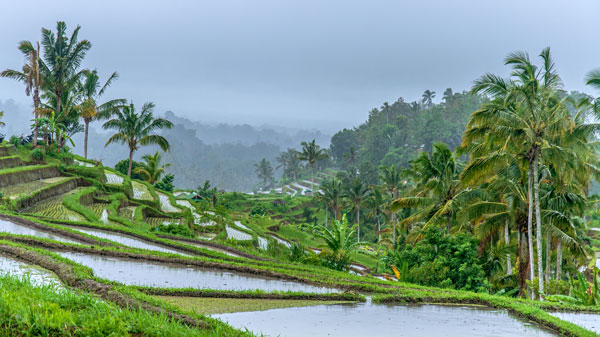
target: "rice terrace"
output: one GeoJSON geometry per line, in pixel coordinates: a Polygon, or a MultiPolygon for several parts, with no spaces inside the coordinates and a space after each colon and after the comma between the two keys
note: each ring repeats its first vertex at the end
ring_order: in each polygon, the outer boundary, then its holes
{"type": "Polygon", "coordinates": [[[539,1],[490,3],[425,1],[420,3],[378,1],[320,2],[125,2],[85,3],[57,0],[57,4],[5,4],[9,12],[20,13],[26,18],[6,18],[0,44],[0,336],[332,336],[337,337],[390,336],[600,336],[600,60],[585,25],[600,6],[590,1],[570,5],[539,1]],[[506,28],[528,11],[540,10],[540,16],[506,28]],[[570,26],[556,28],[552,20],[570,26]],[[461,91],[445,87],[450,82],[461,91]]]}

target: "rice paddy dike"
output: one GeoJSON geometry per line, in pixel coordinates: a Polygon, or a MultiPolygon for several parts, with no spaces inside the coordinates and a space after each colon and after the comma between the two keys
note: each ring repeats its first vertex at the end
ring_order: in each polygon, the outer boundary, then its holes
{"type": "Polygon", "coordinates": [[[299,224],[303,206],[311,202],[309,196],[282,196],[230,194],[227,208],[212,208],[209,203],[180,198],[181,194],[158,190],[145,182],[133,180],[100,163],[72,156],[48,157],[42,162],[33,161],[27,148],[0,145],[0,191],[3,197],[0,212],[0,335],[131,336],[284,336],[328,335],[333,336],[395,336],[401,333],[410,336],[443,334],[453,336],[475,333],[482,336],[553,336],[599,336],[590,320],[600,317],[600,308],[543,302],[415,285],[396,281],[389,275],[377,275],[376,246],[363,246],[352,255],[351,272],[337,271],[318,266],[291,262],[283,257],[294,242],[301,243],[314,255],[325,247],[310,229],[299,224]],[[251,217],[251,209],[261,205],[267,214],[251,217]]]}

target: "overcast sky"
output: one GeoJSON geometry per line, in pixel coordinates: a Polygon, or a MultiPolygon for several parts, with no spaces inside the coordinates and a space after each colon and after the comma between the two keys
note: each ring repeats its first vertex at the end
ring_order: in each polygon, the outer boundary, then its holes
{"type": "MultiPolygon", "coordinates": [[[[159,112],[167,110],[201,121],[260,124],[265,123],[318,128],[329,130],[356,125],[365,120],[370,109],[402,96],[409,100],[417,100],[426,88],[438,92],[437,102],[445,88],[468,89],[475,78],[486,72],[507,74],[502,62],[506,54],[515,50],[525,50],[536,56],[546,45],[551,47],[566,88],[598,94],[584,86],[583,79],[586,72],[600,65],[600,47],[598,31],[599,1],[504,0],[500,1],[423,1],[335,1],[331,0],[213,1],[154,1],[146,0],[58,1],[12,1],[0,0],[3,15],[0,21],[0,68],[18,68],[24,60],[16,48],[19,40],[39,40],[41,26],[54,29],[56,20],[65,20],[70,32],[77,24],[82,26],[80,37],[90,40],[93,46],[85,62],[86,67],[97,68],[104,77],[116,70],[122,75],[106,96],[128,98],[140,105],[146,101],[156,102],[159,112]]],[[[21,85],[7,79],[0,79],[0,100],[11,98],[23,105],[30,104],[21,85]]]]}

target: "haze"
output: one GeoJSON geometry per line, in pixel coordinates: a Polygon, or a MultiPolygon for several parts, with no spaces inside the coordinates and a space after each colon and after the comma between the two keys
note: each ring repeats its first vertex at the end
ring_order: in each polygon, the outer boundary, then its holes
{"type": "MultiPolygon", "coordinates": [[[[80,37],[92,41],[93,47],[84,66],[98,69],[104,75],[117,70],[121,76],[107,96],[132,98],[135,102],[155,101],[159,112],[170,110],[191,119],[206,122],[217,122],[284,125],[333,131],[358,124],[365,119],[370,109],[402,96],[409,100],[418,99],[425,89],[436,90],[439,99],[444,89],[451,86],[455,91],[468,89],[474,79],[485,72],[505,73],[502,58],[513,50],[524,50],[536,55],[544,46],[550,46],[567,89],[592,92],[582,83],[585,73],[600,65],[600,45],[597,40],[597,17],[600,12],[600,2],[590,1],[303,1],[95,1],[58,1],[38,3],[7,1],[2,5],[6,14],[0,22],[0,58],[4,67],[19,68],[23,61],[16,49],[19,40],[39,40],[41,26],[54,29],[57,20],[66,20],[70,31],[78,24],[82,26],[80,37]]],[[[21,85],[9,79],[0,79],[0,100],[13,99],[24,107],[30,104],[21,85]]]]}

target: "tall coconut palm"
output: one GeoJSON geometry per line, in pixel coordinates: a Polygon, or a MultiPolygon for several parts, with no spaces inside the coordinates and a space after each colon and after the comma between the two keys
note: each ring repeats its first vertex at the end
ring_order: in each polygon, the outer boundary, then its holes
{"type": "Polygon", "coordinates": [[[339,220],[341,215],[343,192],[343,188],[342,184],[339,180],[334,178],[330,180],[328,179],[323,181],[318,189],[321,190],[316,193],[324,202],[330,210],[335,220],[339,220]]]}
{"type": "Polygon", "coordinates": [[[162,155],[158,151],[153,155],[147,154],[141,157],[144,162],[143,165],[135,168],[134,173],[141,175],[144,179],[144,180],[153,185],[160,180],[161,176],[165,173],[166,169],[172,164],[168,163],[161,165],[162,155]]]}
{"type": "Polygon", "coordinates": [[[111,118],[103,124],[103,129],[117,131],[106,142],[105,147],[113,143],[117,143],[126,144],[129,149],[129,157],[128,176],[131,176],[133,156],[134,152],[138,150],[140,146],[157,145],[164,151],[168,151],[170,147],[168,140],[163,136],[155,134],[156,131],[163,129],[170,129],[174,125],[168,120],[154,117],[153,112],[155,105],[150,102],[143,104],[140,114],[137,113],[133,104],[121,106],[113,111],[111,118]]]}
{"type": "MultiPolygon", "coordinates": [[[[476,81],[471,92],[489,94],[494,99],[472,115],[465,136],[467,141],[480,138],[483,132],[490,132],[504,140],[504,144],[518,144],[518,146],[502,146],[502,148],[521,152],[517,155],[526,158],[528,166],[528,193],[529,197],[528,232],[532,232],[532,221],[535,208],[538,275],[542,274],[543,268],[542,263],[542,222],[539,193],[540,183],[540,164],[542,160],[551,161],[561,161],[569,166],[569,153],[552,143],[557,131],[565,130],[566,114],[560,95],[561,83],[548,47],[539,54],[543,64],[539,68],[531,62],[527,53],[517,52],[509,54],[504,63],[512,68],[511,78],[507,80],[488,73],[476,81]]],[[[538,277],[540,294],[544,293],[543,277],[538,277]]],[[[529,240],[530,253],[533,247],[531,234],[529,240]]],[[[535,274],[531,269],[530,278],[535,274]]],[[[533,260],[531,252],[529,260],[533,260]]]]}
{"type": "Polygon", "coordinates": [[[315,178],[314,180],[315,170],[315,166],[318,161],[328,158],[327,150],[321,149],[319,145],[317,145],[314,139],[312,141],[308,142],[303,141],[301,144],[302,148],[301,152],[299,152],[298,157],[299,160],[307,162],[311,169],[312,174],[311,185],[312,190],[314,194],[315,178]]]}
{"type": "MultiPolygon", "coordinates": [[[[381,217],[384,213],[384,209],[385,199],[383,195],[380,191],[376,186],[371,186],[369,194],[366,201],[366,205],[369,210],[369,216],[375,219],[377,226],[378,237],[378,241],[381,241],[382,237],[381,222],[381,217]]],[[[395,224],[394,226],[394,232],[395,230],[395,224]]]]}
{"type": "MultiPolygon", "coordinates": [[[[398,198],[398,194],[402,184],[402,178],[399,170],[393,165],[391,166],[384,166],[380,167],[380,171],[379,178],[382,183],[383,188],[390,194],[392,200],[396,200],[398,198]]],[[[391,212],[392,231],[393,231],[392,237],[394,242],[396,242],[396,212],[391,212]]]]}
{"type": "Polygon", "coordinates": [[[436,95],[436,92],[428,89],[423,93],[421,102],[427,107],[430,108],[433,104],[433,99],[436,95]]]}
{"type": "Polygon", "coordinates": [[[43,78],[40,74],[40,47],[38,42],[35,47],[30,41],[20,41],[18,48],[25,57],[26,62],[23,66],[21,71],[7,69],[1,72],[0,76],[14,79],[25,84],[25,92],[27,96],[31,96],[33,101],[34,129],[33,142],[33,146],[37,146],[38,128],[37,118],[40,116],[38,110],[40,106],[40,88],[42,85],[43,78]]]}
{"type": "Polygon", "coordinates": [[[63,115],[64,106],[67,102],[67,98],[66,93],[76,86],[84,72],[81,68],[81,64],[92,45],[88,40],[78,40],[79,31],[81,27],[77,26],[73,31],[71,35],[67,37],[67,27],[64,22],[58,21],[56,27],[56,34],[47,28],[42,28],[42,34],[43,62],[39,62],[40,71],[44,79],[43,86],[44,90],[50,92],[54,98],[55,104],[54,109],[56,116],[63,115]]]}
{"type": "Polygon", "coordinates": [[[361,208],[365,202],[368,197],[370,193],[369,187],[363,183],[361,179],[357,177],[351,180],[348,185],[345,186],[344,196],[351,206],[356,215],[357,237],[357,241],[360,242],[360,214],[361,208]]]}
{"type": "Polygon", "coordinates": [[[84,72],[84,81],[80,83],[83,101],[79,106],[79,112],[80,116],[84,121],[85,128],[84,131],[84,158],[87,158],[88,141],[89,123],[98,119],[104,119],[110,117],[110,116],[117,105],[122,105],[126,104],[126,99],[115,99],[102,103],[98,102],[99,98],[103,95],[112,82],[118,78],[118,73],[113,72],[102,86],[97,71],[93,70],[84,72]]]}

